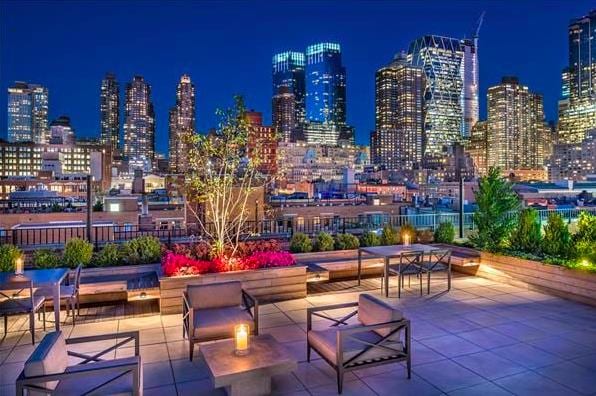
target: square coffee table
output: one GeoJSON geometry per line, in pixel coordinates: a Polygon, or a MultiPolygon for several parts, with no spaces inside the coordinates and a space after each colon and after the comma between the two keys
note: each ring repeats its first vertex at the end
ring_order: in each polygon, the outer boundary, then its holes
{"type": "Polygon", "coordinates": [[[238,356],[234,353],[235,347],[233,338],[199,345],[199,352],[204,358],[215,388],[225,387],[229,395],[236,396],[246,396],[267,395],[271,393],[271,377],[274,375],[287,373],[297,369],[297,362],[286,349],[270,335],[260,335],[250,337],[250,353],[244,356],[238,356]]]}

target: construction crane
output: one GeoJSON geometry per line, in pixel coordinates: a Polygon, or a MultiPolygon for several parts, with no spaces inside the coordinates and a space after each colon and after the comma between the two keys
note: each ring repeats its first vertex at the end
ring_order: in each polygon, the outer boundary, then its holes
{"type": "Polygon", "coordinates": [[[482,26],[484,17],[486,13],[486,11],[483,11],[480,16],[477,23],[477,27],[475,31],[474,37],[476,40],[479,36],[479,32],[481,27],[482,26]]]}

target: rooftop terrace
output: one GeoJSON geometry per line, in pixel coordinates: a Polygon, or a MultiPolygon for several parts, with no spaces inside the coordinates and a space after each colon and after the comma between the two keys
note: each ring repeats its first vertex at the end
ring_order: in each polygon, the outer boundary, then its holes
{"type": "MultiPolygon", "coordinates": [[[[444,287],[444,280],[437,277],[429,295],[420,296],[413,282],[400,299],[394,298],[385,299],[391,304],[400,307],[412,323],[413,339],[412,343],[413,371],[411,380],[407,379],[400,362],[359,370],[346,374],[343,395],[542,395],[595,395],[596,388],[596,308],[547,295],[477,277],[456,275],[450,293],[439,293],[444,287]]],[[[182,338],[181,315],[160,315],[155,302],[83,307],[75,327],[68,319],[62,329],[67,338],[134,330],[140,330],[145,395],[224,395],[223,389],[213,390],[205,364],[195,348],[195,361],[189,361],[187,341],[182,338]]],[[[356,301],[361,291],[381,296],[378,279],[367,279],[359,288],[352,281],[312,286],[307,298],[263,305],[260,311],[260,333],[270,334],[287,347],[298,361],[298,369],[290,374],[274,377],[272,390],[275,395],[308,395],[337,394],[335,373],[316,353],[310,364],[306,362],[306,307],[356,301]]],[[[0,395],[15,395],[15,380],[33,349],[26,316],[10,317],[7,337],[0,339],[0,395]]],[[[80,352],[93,352],[115,344],[116,340],[84,345],[80,352]]],[[[119,348],[111,354],[120,357],[130,355],[133,348],[119,348]]],[[[396,280],[392,279],[390,296],[397,296],[396,280]]],[[[314,328],[323,326],[322,322],[316,321],[314,328]]],[[[43,334],[39,326],[39,341],[43,334]]]]}

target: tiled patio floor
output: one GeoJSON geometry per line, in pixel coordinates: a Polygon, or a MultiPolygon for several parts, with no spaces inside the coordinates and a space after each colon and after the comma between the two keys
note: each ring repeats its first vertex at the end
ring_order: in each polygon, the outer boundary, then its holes
{"type": "MultiPolygon", "coordinates": [[[[413,376],[407,381],[404,366],[397,364],[359,370],[346,376],[343,395],[443,395],[596,395],[596,308],[479,278],[461,276],[454,279],[451,293],[438,294],[444,283],[435,283],[430,296],[419,297],[414,284],[400,299],[390,298],[391,304],[397,304],[412,321],[413,337],[413,376]]],[[[139,329],[141,333],[141,353],[144,363],[145,395],[224,395],[222,390],[212,390],[206,369],[195,351],[195,362],[188,361],[187,343],[182,338],[180,315],[161,316],[155,313],[155,305],[134,306],[128,305],[83,309],[83,318],[75,327],[63,326],[65,334],[71,337],[139,329]]],[[[354,282],[335,283],[304,299],[269,304],[262,307],[260,320],[262,332],[271,334],[290,349],[299,361],[298,370],[291,374],[274,378],[274,393],[281,395],[311,395],[336,394],[335,373],[319,358],[306,363],[306,307],[357,300],[360,290],[368,288],[378,296],[378,280],[367,280],[363,288],[353,289],[354,282]]],[[[15,379],[32,350],[25,317],[11,319],[8,337],[0,342],[0,395],[13,395],[15,379]]],[[[124,356],[130,351],[123,348],[116,351],[116,356],[124,356]]],[[[393,287],[390,296],[396,296],[397,289],[393,287]]],[[[97,345],[97,351],[106,345],[97,345]]]]}

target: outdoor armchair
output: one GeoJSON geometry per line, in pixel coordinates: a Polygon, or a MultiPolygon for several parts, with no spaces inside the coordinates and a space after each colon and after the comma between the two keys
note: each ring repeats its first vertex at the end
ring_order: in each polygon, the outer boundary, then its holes
{"type": "Polygon", "coordinates": [[[430,294],[430,289],[431,273],[436,272],[447,272],[447,290],[451,291],[451,255],[452,251],[448,249],[434,249],[424,254],[424,258],[420,266],[423,272],[427,273],[427,294],[430,294]]]}
{"type": "Polygon", "coordinates": [[[189,339],[189,355],[192,362],[195,342],[200,342],[234,337],[234,326],[241,323],[245,323],[250,326],[251,334],[258,335],[258,301],[244,290],[240,281],[232,281],[200,285],[188,285],[186,291],[183,291],[183,337],[189,339]]]}
{"type": "MultiPolygon", "coordinates": [[[[73,283],[68,285],[60,285],[60,299],[64,301],[67,309],[67,318],[72,314],[73,327],[76,323],[76,316],[80,315],[80,280],[82,268],[82,264],[79,264],[74,271],[74,276],[73,283]]],[[[53,290],[48,287],[44,288],[40,288],[35,291],[35,295],[44,297],[47,302],[53,300],[53,290]]]]}
{"type": "Polygon", "coordinates": [[[16,382],[16,396],[27,395],[33,395],[37,396],[54,395],[66,396],[71,395],[98,395],[117,394],[142,395],[142,363],[139,351],[139,331],[66,339],[60,331],[47,334],[26,362],[23,369],[16,382]],[[85,354],[68,350],[68,346],[77,344],[108,340],[115,340],[112,346],[100,352],[85,354]],[[107,360],[102,359],[105,355],[131,342],[134,342],[134,356],[107,360]],[[70,356],[82,360],[77,364],[68,366],[70,356]]]}
{"type": "Polygon", "coordinates": [[[411,275],[415,275],[419,278],[420,286],[420,294],[422,297],[422,272],[423,270],[420,265],[422,263],[423,253],[422,251],[404,251],[399,256],[399,263],[389,265],[387,270],[389,274],[395,274],[398,278],[398,298],[401,298],[401,291],[404,286],[404,279],[405,275],[408,275],[408,286],[410,286],[410,281],[411,275]]]}
{"type": "Polygon", "coordinates": [[[8,316],[28,314],[29,318],[29,328],[32,339],[32,344],[35,344],[35,312],[41,311],[43,314],[43,329],[46,330],[45,300],[44,296],[38,296],[34,294],[32,280],[16,275],[11,279],[2,285],[5,290],[0,290],[0,314],[4,319],[4,337],[6,337],[8,329],[8,316]]]}
{"type": "Polygon", "coordinates": [[[316,307],[307,309],[307,359],[310,363],[311,349],[315,350],[323,359],[335,369],[337,376],[338,393],[342,394],[343,380],[345,372],[365,367],[375,366],[400,361],[406,361],[408,378],[411,378],[411,338],[410,321],[404,318],[399,310],[373,296],[366,294],[360,294],[358,302],[316,307]],[[313,315],[334,322],[330,327],[322,330],[312,330],[312,324],[313,315]],[[344,309],[351,307],[358,307],[354,311],[339,319],[326,315],[323,311],[327,312],[337,309],[344,309]],[[352,325],[346,322],[354,317],[358,319],[352,325]]]}

